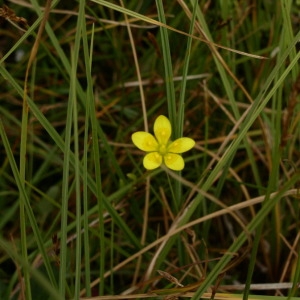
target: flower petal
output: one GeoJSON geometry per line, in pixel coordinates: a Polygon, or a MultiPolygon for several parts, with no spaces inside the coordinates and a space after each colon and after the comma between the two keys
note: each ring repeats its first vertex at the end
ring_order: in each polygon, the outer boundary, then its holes
{"type": "Polygon", "coordinates": [[[177,139],[170,144],[167,151],[173,153],[182,153],[187,151],[193,148],[195,144],[195,142],[193,139],[185,137],[177,139]]]}
{"type": "Polygon", "coordinates": [[[144,157],[143,163],[144,167],[149,170],[152,170],[159,167],[162,163],[162,156],[157,152],[152,152],[148,154],[144,157]]]}
{"type": "Polygon", "coordinates": [[[170,169],[177,171],[179,171],[183,169],[185,164],[183,159],[180,155],[171,153],[168,153],[168,154],[164,156],[164,162],[166,166],[170,169]]]}
{"type": "Polygon", "coordinates": [[[133,133],[131,137],[134,144],[139,149],[147,152],[156,151],[158,147],[158,144],[156,140],[152,134],[145,132],[140,131],[138,132],[133,133]]]}
{"type": "Polygon", "coordinates": [[[166,116],[161,115],[155,120],[154,127],[154,133],[157,140],[159,144],[164,144],[165,146],[168,142],[170,138],[171,134],[172,131],[170,122],[166,116]]]}

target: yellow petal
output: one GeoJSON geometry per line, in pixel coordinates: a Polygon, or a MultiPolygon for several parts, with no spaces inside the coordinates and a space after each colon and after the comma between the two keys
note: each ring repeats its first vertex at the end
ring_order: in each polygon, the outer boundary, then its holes
{"type": "Polygon", "coordinates": [[[195,142],[193,139],[185,137],[177,139],[171,143],[168,147],[168,152],[177,153],[182,153],[187,151],[193,148],[195,144],[195,142]]]}
{"type": "Polygon", "coordinates": [[[132,140],[135,146],[141,150],[149,152],[156,151],[158,146],[158,144],[156,140],[152,134],[145,132],[140,131],[132,134],[132,140]]]}
{"type": "Polygon", "coordinates": [[[155,120],[154,127],[154,133],[157,140],[159,144],[164,144],[165,146],[168,142],[170,138],[172,130],[171,127],[170,121],[165,116],[161,115],[155,120]]]}
{"type": "Polygon", "coordinates": [[[183,159],[180,155],[171,153],[168,153],[168,154],[164,156],[164,162],[166,166],[170,169],[177,171],[179,171],[183,169],[185,164],[183,159]]]}
{"type": "Polygon", "coordinates": [[[143,163],[144,167],[149,170],[152,170],[158,167],[162,164],[162,156],[157,152],[152,152],[148,154],[144,157],[143,163]]]}

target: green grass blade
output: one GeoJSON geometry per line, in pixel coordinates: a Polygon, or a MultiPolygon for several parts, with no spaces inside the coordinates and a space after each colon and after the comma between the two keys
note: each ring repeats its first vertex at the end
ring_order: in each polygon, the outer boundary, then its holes
{"type": "MultiPolygon", "coordinates": [[[[170,44],[168,36],[168,31],[165,27],[160,27],[162,51],[164,64],[165,75],[166,93],[168,108],[168,116],[170,120],[173,130],[173,134],[174,138],[178,138],[178,136],[174,136],[174,134],[177,134],[177,116],[176,99],[174,85],[173,75],[173,71],[171,57],[170,44]]],[[[165,18],[163,5],[161,0],[156,0],[156,5],[157,5],[159,21],[164,24],[167,22],[165,18]]]]}
{"type": "MultiPolygon", "coordinates": [[[[66,280],[67,276],[67,272],[68,258],[69,257],[67,245],[67,239],[68,231],[67,233],[68,217],[69,189],[70,164],[71,156],[71,132],[72,126],[73,104],[74,91],[71,87],[69,97],[66,124],[65,139],[64,143],[62,142],[64,157],[63,167],[62,186],[62,191],[61,220],[60,241],[61,245],[60,252],[59,289],[60,294],[62,297],[66,297],[67,284],[66,280]]],[[[72,155],[74,166],[76,158],[72,155]]]]}

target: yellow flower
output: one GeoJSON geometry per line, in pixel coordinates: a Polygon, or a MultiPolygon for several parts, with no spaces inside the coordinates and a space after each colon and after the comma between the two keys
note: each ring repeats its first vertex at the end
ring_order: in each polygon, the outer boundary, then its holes
{"type": "Polygon", "coordinates": [[[159,167],[163,163],[170,169],[178,171],[184,169],[184,161],[180,154],[189,150],[193,148],[196,142],[193,139],[184,137],[177,139],[173,142],[168,139],[170,139],[172,130],[170,122],[167,117],[161,115],[155,120],[154,127],[154,136],[147,132],[140,131],[132,134],[132,140],[135,146],[141,150],[149,153],[145,155],[143,162],[144,167],[149,170],[152,170],[159,167]]]}

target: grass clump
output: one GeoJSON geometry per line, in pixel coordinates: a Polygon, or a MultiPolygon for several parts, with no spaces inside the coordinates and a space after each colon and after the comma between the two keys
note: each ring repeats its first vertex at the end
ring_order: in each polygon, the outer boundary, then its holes
{"type": "Polygon", "coordinates": [[[0,294],[2,299],[103,299],[162,298],[166,299],[212,297],[252,298],[257,297],[297,297],[300,267],[299,258],[299,65],[299,5],[291,1],[232,2],[181,1],[168,4],[161,1],[81,1],[72,4],[53,1],[42,7],[35,1],[26,2],[12,1],[0,10],[2,44],[0,70],[1,97],[2,101],[0,127],[1,140],[0,197],[1,212],[0,225],[0,294]],[[150,171],[143,167],[143,153],[132,144],[131,135],[138,131],[153,132],[153,124],[160,114],[170,119],[173,141],[184,136],[195,140],[196,146],[184,155],[185,169],[178,171],[171,170],[163,166],[150,171]]]}

